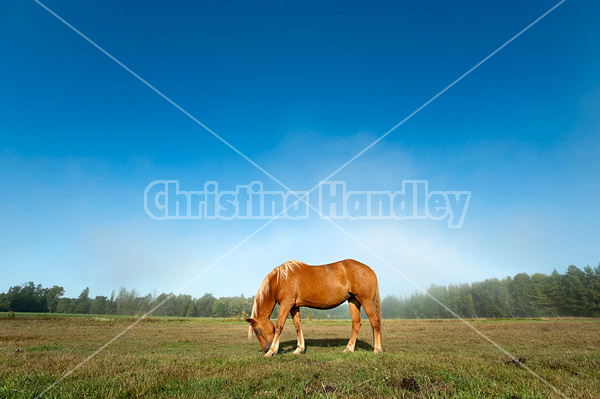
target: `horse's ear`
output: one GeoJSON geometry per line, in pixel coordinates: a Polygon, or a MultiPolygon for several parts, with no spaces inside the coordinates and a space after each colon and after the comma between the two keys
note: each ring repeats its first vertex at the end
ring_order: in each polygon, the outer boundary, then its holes
{"type": "Polygon", "coordinates": [[[246,321],[251,324],[254,324],[256,321],[252,318],[247,318],[246,321]]]}

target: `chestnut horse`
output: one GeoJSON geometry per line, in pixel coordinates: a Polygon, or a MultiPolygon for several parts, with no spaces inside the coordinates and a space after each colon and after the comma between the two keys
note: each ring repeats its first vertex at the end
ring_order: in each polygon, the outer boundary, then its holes
{"type": "Polygon", "coordinates": [[[360,307],[363,306],[372,326],[374,341],[374,353],[382,352],[381,339],[381,308],[377,277],[373,270],[358,261],[349,259],[325,265],[312,266],[296,261],[289,261],[275,268],[266,276],[259,289],[254,301],[251,317],[245,320],[250,324],[249,339],[254,331],[267,358],[278,352],[281,333],[289,313],[291,313],[298,337],[297,349],[293,353],[298,354],[306,350],[301,328],[299,308],[304,306],[319,309],[331,309],[348,300],[352,319],[352,333],[344,352],[353,352],[361,323],[360,307]],[[276,326],[271,322],[270,317],[276,304],[280,305],[276,326]]]}

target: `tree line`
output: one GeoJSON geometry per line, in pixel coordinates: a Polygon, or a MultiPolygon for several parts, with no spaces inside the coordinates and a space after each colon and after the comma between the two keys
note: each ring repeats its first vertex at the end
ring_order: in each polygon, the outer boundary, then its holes
{"type": "Polygon", "coordinates": [[[550,275],[539,273],[530,275],[523,273],[501,279],[494,278],[475,283],[444,286],[431,286],[426,293],[416,293],[407,298],[387,297],[383,300],[382,307],[384,318],[451,318],[455,316],[435,301],[432,296],[463,318],[504,318],[527,317],[567,317],[571,316],[582,317],[600,317],[600,264],[594,268],[587,266],[582,270],[572,264],[563,275],[554,270],[550,275]]]}
{"type": "MultiPolygon", "coordinates": [[[[558,316],[600,317],[600,265],[594,268],[587,266],[583,270],[571,265],[563,275],[554,270],[550,275],[539,273],[531,275],[524,273],[502,279],[495,278],[473,283],[444,286],[433,285],[424,293],[416,293],[404,298],[389,295],[382,300],[382,314],[384,318],[450,318],[455,317],[432,298],[435,298],[463,318],[500,318],[558,316]]],[[[254,297],[237,296],[216,298],[210,292],[198,298],[183,294],[175,295],[166,293],[141,295],[134,289],[121,288],[117,291],[113,291],[110,297],[104,296],[89,297],[90,288],[85,288],[77,298],[64,297],[64,288],[56,285],[49,289],[29,282],[19,286],[13,286],[5,293],[0,294],[0,311],[109,315],[141,315],[162,304],[151,313],[157,316],[196,317],[245,317],[251,313],[254,297]]],[[[350,318],[348,306],[342,306],[329,310],[302,309],[302,316],[313,318],[350,318]]]]}

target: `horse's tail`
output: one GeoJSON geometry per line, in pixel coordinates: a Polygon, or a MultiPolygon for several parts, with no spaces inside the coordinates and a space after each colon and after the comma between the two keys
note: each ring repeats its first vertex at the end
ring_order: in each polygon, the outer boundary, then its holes
{"type": "Polygon", "coordinates": [[[376,314],[380,321],[380,330],[381,328],[381,319],[382,321],[381,305],[380,296],[378,282],[377,284],[376,291],[374,296],[373,303],[376,314]]]}

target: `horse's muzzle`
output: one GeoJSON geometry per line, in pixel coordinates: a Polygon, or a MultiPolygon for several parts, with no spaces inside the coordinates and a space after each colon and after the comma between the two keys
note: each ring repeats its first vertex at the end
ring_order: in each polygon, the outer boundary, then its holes
{"type": "Polygon", "coordinates": [[[267,353],[269,350],[272,344],[272,342],[270,341],[268,341],[265,346],[266,349],[263,349],[264,353],[267,353]]]}

